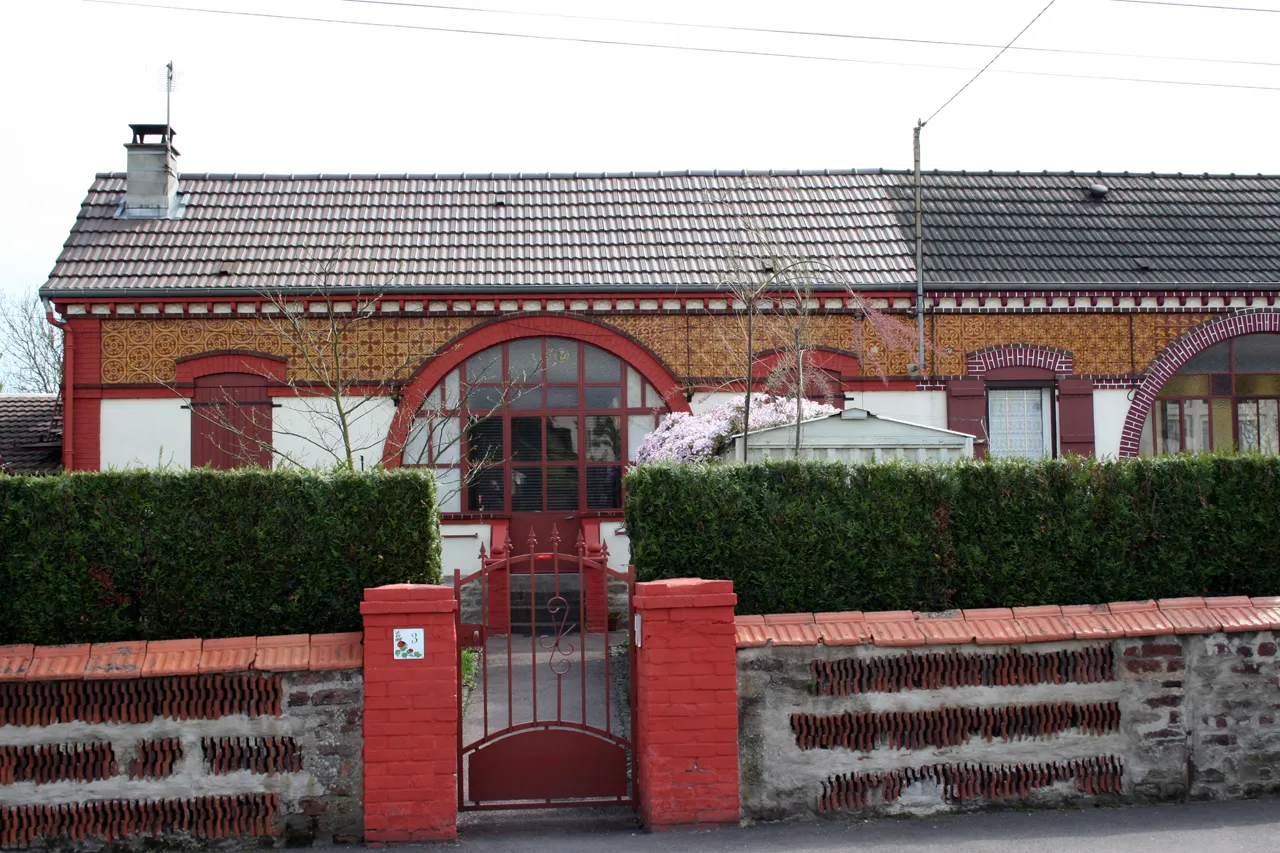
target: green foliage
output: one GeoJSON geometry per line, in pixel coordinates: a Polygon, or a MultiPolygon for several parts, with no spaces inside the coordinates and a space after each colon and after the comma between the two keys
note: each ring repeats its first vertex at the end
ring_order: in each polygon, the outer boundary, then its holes
{"type": "Polygon", "coordinates": [[[734,580],[739,613],[960,608],[1101,602],[1191,595],[1280,594],[1280,457],[1233,455],[1112,461],[1072,458],[1039,462],[1009,461],[933,465],[788,462],[745,465],[645,465],[627,474],[626,527],[639,580],[685,577],[734,580]]]}
{"type": "Polygon", "coordinates": [[[59,643],[352,631],[360,628],[359,602],[366,587],[403,582],[439,583],[441,559],[434,483],[429,474],[407,470],[358,474],[201,470],[76,473],[41,478],[0,477],[0,642],[59,643]]]}

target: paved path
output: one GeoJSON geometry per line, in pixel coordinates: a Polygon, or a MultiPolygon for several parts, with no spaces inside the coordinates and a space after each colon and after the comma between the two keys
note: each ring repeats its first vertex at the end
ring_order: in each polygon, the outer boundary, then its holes
{"type": "MultiPolygon", "coordinates": [[[[696,832],[647,833],[636,828],[631,811],[489,813],[481,816],[468,815],[459,841],[447,847],[478,853],[632,853],[836,853],[842,851],[881,853],[1280,853],[1280,798],[1243,801],[1064,811],[1006,811],[909,820],[884,819],[861,822],[816,820],[696,832]]],[[[438,846],[403,846],[402,851],[442,849],[438,846]]]]}

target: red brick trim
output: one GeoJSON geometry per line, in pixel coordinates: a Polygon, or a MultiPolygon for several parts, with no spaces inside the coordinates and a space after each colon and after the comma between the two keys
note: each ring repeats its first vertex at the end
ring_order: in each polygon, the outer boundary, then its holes
{"type": "Polygon", "coordinates": [[[995,369],[1011,367],[1032,367],[1051,371],[1058,376],[1070,376],[1074,370],[1074,357],[1072,352],[1049,346],[1028,344],[990,346],[966,354],[967,367],[966,374],[974,378],[982,378],[987,372],[995,369]]]}
{"type": "MultiPolygon", "coordinates": [[[[407,383],[388,432],[387,447],[402,448],[414,418],[429,392],[441,382],[449,372],[471,356],[499,343],[530,337],[559,337],[586,342],[612,353],[634,368],[663,395],[667,405],[674,412],[690,412],[682,387],[659,357],[630,336],[599,321],[563,315],[531,314],[516,318],[502,317],[472,328],[440,347],[415,373],[407,383]]],[[[386,462],[388,467],[398,467],[402,459],[398,449],[386,462]]]]}
{"type": "Polygon", "coordinates": [[[264,377],[272,382],[283,383],[286,378],[287,358],[250,350],[224,350],[185,356],[176,359],[176,383],[189,384],[199,377],[224,373],[246,373],[264,377]]]}
{"type": "Polygon", "coordinates": [[[1168,379],[1193,356],[1214,345],[1230,338],[1253,333],[1280,333],[1280,311],[1260,309],[1242,311],[1231,316],[1207,322],[1184,333],[1169,344],[1164,351],[1148,368],[1141,383],[1134,394],[1121,436],[1119,454],[1121,458],[1137,457],[1143,425],[1158,393],[1168,379]]]}

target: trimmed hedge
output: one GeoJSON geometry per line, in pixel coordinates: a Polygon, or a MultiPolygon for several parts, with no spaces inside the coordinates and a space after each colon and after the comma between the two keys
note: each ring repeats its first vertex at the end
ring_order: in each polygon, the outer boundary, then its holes
{"type": "Polygon", "coordinates": [[[409,470],[355,474],[198,470],[77,473],[40,478],[0,476],[0,644],[19,642],[46,644],[352,631],[360,628],[359,604],[364,588],[398,582],[440,582],[440,548],[434,483],[429,474],[409,470]]]}
{"type": "Polygon", "coordinates": [[[746,465],[648,465],[628,473],[625,513],[633,563],[641,580],[681,577],[734,580],[739,613],[912,609],[930,611],[958,608],[1107,602],[1193,595],[1280,594],[1280,458],[1249,455],[1103,461],[1075,458],[1037,462],[965,462],[952,465],[866,464],[787,462],[746,465]]]}

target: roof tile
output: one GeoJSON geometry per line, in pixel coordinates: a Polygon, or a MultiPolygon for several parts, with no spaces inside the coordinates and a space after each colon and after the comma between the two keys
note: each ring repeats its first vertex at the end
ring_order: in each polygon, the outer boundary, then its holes
{"type": "Polygon", "coordinates": [[[199,673],[243,672],[252,668],[257,653],[257,637],[241,637],[210,640],[204,641],[199,662],[199,673]]]}
{"type": "Polygon", "coordinates": [[[94,644],[91,649],[90,658],[82,676],[86,679],[113,679],[136,678],[141,675],[149,643],[142,641],[129,643],[116,643],[94,644]]]}
{"type": "Polygon", "coordinates": [[[310,647],[309,634],[258,637],[254,669],[271,672],[300,671],[308,670],[310,665],[310,647]]]}
{"type": "Polygon", "coordinates": [[[1063,620],[1074,633],[1077,640],[1118,638],[1125,636],[1124,628],[1116,620],[1106,605],[1070,605],[1061,607],[1063,620]]]}
{"type": "Polygon", "coordinates": [[[78,644],[57,646],[38,646],[34,649],[27,673],[27,680],[47,680],[78,679],[82,677],[88,664],[91,651],[91,644],[78,644]]]}
{"type": "Polygon", "coordinates": [[[149,677],[198,674],[202,650],[202,639],[186,639],[182,640],[151,641],[148,645],[141,675],[149,677]]]}
{"type": "Polygon", "coordinates": [[[311,635],[310,640],[311,655],[310,660],[310,670],[316,671],[358,668],[363,665],[363,634],[359,632],[311,635]]]}
{"type": "Polygon", "coordinates": [[[917,627],[917,623],[914,619],[908,620],[893,621],[889,620],[867,620],[867,627],[871,634],[872,640],[876,646],[895,647],[906,647],[923,646],[926,642],[925,638],[917,627]]]}
{"type": "Polygon", "coordinates": [[[18,644],[16,645],[0,646],[0,681],[13,681],[25,679],[35,647],[30,644],[18,644]]]}

